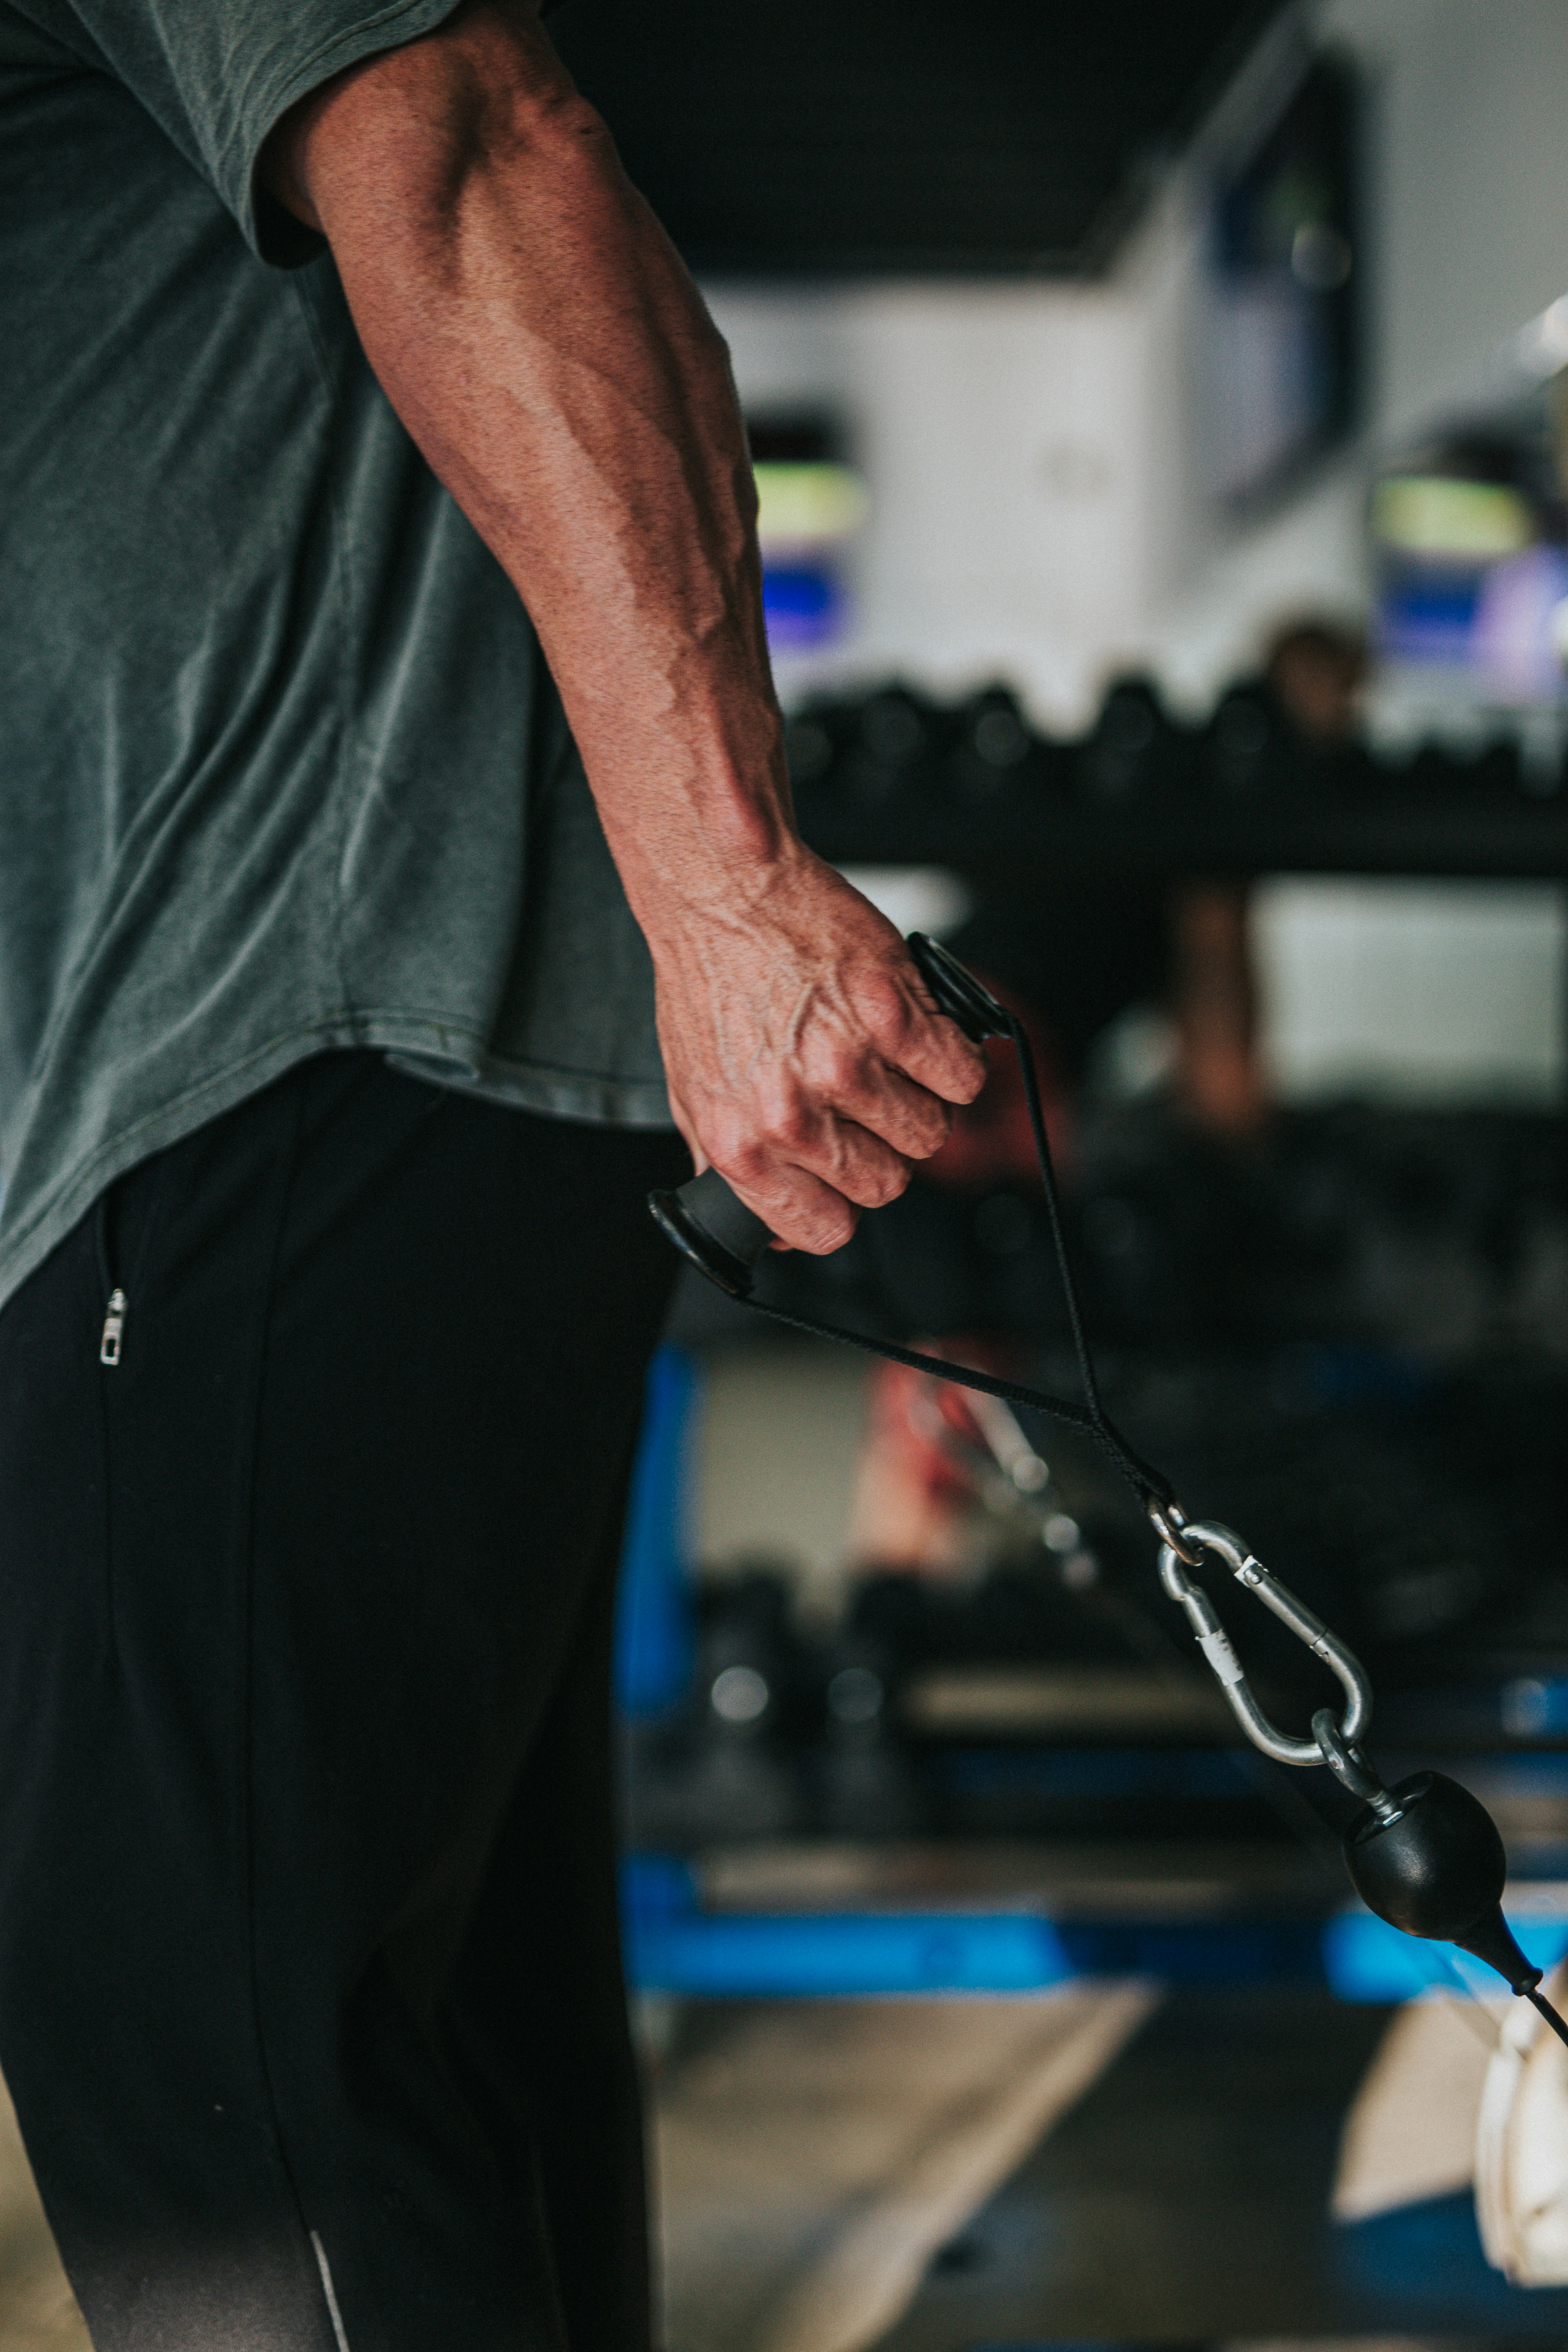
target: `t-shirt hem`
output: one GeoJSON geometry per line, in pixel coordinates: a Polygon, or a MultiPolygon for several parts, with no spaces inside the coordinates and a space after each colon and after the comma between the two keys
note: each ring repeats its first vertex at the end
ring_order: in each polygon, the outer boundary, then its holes
{"type": "Polygon", "coordinates": [[[395,1013],[344,1013],[289,1033],[122,1129],[74,1164],[29,1216],[24,1228],[0,1243],[0,1310],[89,1211],[105,1188],[144,1159],[184,1139],[319,1052],[356,1048],[381,1051],[410,1075],[538,1114],[583,1123],[648,1129],[672,1127],[663,1082],[499,1057],[455,1024],[395,1013]]]}

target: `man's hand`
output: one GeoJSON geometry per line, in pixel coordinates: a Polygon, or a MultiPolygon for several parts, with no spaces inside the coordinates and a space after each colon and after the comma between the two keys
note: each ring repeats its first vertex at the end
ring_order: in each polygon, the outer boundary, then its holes
{"type": "Polygon", "coordinates": [[[742,904],[664,929],[655,941],[661,1034],[673,1111],[700,1165],[709,1160],[785,1244],[821,1254],[838,1248],[851,1234],[858,1206],[880,1206],[905,1189],[910,1161],[930,1157],[947,1137],[952,1103],[972,1101],[984,1081],[984,1061],[952,1021],[937,1015],[898,931],[831,868],[804,851],[742,904]]]}
{"type": "Polygon", "coordinates": [[[984,1079],[982,1056],[930,1005],[897,935],[848,886],[804,849],[795,831],[763,624],[753,482],[724,346],[678,256],[622,171],[605,126],[576,92],[539,23],[537,0],[468,0],[433,33],[353,68],[302,100],[276,128],[259,165],[266,188],[329,240],[366,355],[406,427],[521,592],[559,688],[611,849],[658,973],[660,1030],[675,1115],[699,1159],[710,1159],[785,1242],[822,1252],[847,1238],[857,1206],[888,1201],[946,1134],[950,1104],[971,1099],[984,1079]]]}

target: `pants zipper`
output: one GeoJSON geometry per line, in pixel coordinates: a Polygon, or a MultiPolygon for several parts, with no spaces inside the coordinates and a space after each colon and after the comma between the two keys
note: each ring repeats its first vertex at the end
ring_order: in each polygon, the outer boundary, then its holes
{"type": "Polygon", "coordinates": [[[128,1298],[124,1290],[117,1286],[110,1291],[101,1334],[99,1359],[102,1365],[111,1368],[118,1366],[121,1359],[123,1327],[128,1308],[128,1298]]]}

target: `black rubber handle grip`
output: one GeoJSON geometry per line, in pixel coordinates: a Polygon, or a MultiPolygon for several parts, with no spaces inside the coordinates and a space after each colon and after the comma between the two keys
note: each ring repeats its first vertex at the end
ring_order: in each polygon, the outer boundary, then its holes
{"type": "MultiPolygon", "coordinates": [[[[732,1297],[749,1297],[756,1266],[774,1238],[765,1222],[743,1205],[717,1171],[711,1168],[673,1191],[657,1191],[649,1195],[649,1210],[667,1236],[697,1268],[732,1297]]],[[[953,1019],[973,1042],[1007,1033],[1009,1019],[1001,1004],[939,943],[917,932],[908,941],[912,957],[941,1013],[953,1019]]]]}
{"type": "Polygon", "coordinates": [[[768,1224],[742,1203],[716,1169],[710,1168],[673,1191],[656,1191],[649,1194],[649,1210],[669,1240],[704,1274],[733,1297],[745,1297],[751,1291],[755,1266],[774,1238],[768,1224]]]}

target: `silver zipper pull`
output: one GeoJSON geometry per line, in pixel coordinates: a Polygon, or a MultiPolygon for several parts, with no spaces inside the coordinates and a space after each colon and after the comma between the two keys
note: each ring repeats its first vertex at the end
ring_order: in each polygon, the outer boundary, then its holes
{"type": "Polygon", "coordinates": [[[121,1359],[122,1332],[128,1304],[125,1292],[116,1286],[110,1297],[100,1340],[100,1362],[108,1367],[117,1366],[121,1359]]]}

